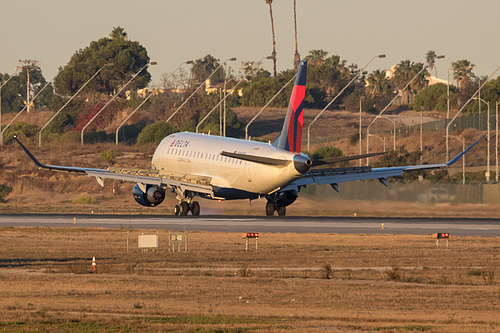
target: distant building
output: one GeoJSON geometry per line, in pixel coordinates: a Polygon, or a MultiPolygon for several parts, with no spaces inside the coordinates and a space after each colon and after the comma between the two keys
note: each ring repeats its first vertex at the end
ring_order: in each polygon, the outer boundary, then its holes
{"type": "MultiPolygon", "coordinates": [[[[209,79],[205,81],[205,90],[206,94],[223,91],[224,87],[224,83],[220,83],[214,86],[211,85],[211,80],[209,79]]],[[[227,83],[226,86],[226,93],[231,95],[234,93],[234,89],[229,87],[227,83]]],[[[237,92],[238,96],[242,96],[243,94],[242,89],[238,89],[237,92]]]]}

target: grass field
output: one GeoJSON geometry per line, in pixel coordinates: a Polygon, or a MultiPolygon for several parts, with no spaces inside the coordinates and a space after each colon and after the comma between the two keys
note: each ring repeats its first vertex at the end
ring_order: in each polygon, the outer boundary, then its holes
{"type": "Polygon", "coordinates": [[[244,251],[245,243],[240,234],[228,233],[189,232],[189,252],[168,252],[168,231],[159,230],[160,248],[154,252],[142,252],[137,249],[137,235],[157,233],[153,230],[0,227],[0,330],[8,332],[15,331],[87,332],[104,331],[181,331],[204,332],[281,331],[406,332],[476,332],[495,331],[500,328],[500,289],[495,272],[499,264],[499,238],[451,237],[449,249],[437,248],[430,236],[393,235],[285,234],[260,234],[257,251],[251,239],[249,252],[244,251]],[[96,256],[97,274],[91,274],[91,259],[96,256]],[[129,234],[129,251],[127,251],[127,230],[129,234]]]}

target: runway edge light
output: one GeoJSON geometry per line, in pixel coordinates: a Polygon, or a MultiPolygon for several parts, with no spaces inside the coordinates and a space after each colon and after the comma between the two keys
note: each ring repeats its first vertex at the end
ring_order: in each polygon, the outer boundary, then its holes
{"type": "Polygon", "coordinates": [[[445,239],[449,238],[450,233],[434,233],[433,235],[432,233],[432,238],[439,239],[445,239]]]}
{"type": "Polygon", "coordinates": [[[243,233],[242,236],[242,238],[257,238],[259,237],[259,233],[243,233]]]}

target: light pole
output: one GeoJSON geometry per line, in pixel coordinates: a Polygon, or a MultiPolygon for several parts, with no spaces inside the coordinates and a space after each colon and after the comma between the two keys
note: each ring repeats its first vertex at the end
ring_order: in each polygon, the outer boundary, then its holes
{"type": "Polygon", "coordinates": [[[153,94],[151,91],[150,94],[141,102],[139,106],[136,107],[129,116],[126,117],[126,118],[118,127],[115,134],[115,139],[116,145],[118,145],[119,139],[118,140],[119,131],[124,124],[130,119],[133,114],[146,103],[153,94]]]}
{"type": "Polygon", "coordinates": [[[250,121],[246,126],[245,129],[245,139],[248,140],[248,129],[250,125],[269,105],[289,84],[293,82],[294,79],[296,78],[297,74],[296,74],[276,93],[261,109],[250,121]]]}
{"type": "Polygon", "coordinates": [[[375,137],[379,139],[383,142],[383,151],[385,152],[386,150],[386,146],[385,141],[386,143],[385,137],[383,138],[374,134],[369,134],[369,136],[375,137]]]}
{"type": "MultiPolygon", "coordinates": [[[[402,93],[402,92],[406,90],[410,85],[423,71],[427,69],[428,65],[426,65],[422,67],[422,68],[406,85],[403,89],[399,90],[398,93],[375,118],[369,125],[367,128],[367,134],[369,134],[369,130],[370,128],[373,124],[394,102],[402,93]]],[[[367,152],[369,152],[369,135],[367,135],[367,152]]],[[[436,57],[437,59],[441,59],[445,57],[444,55],[441,55],[436,57]]],[[[369,156],[367,159],[367,165],[369,165],[369,156]]]]}
{"type": "MultiPolygon", "coordinates": [[[[118,145],[119,139],[118,140],[119,131],[121,128],[131,117],[134,114],[148,101],[150,97],[154,95],[153,93],[150,93],[140,104],[137,108],[132,111],[130,115],[126,117],[126,118],[118,127],[115,134],[115,139],[116,145],[118,145]]],[[[169,76],[173,75],[183,64],[191,64],[195,62],[191,60],[188,61],[184,62],[183,62],[168,76],[167,77],[167,81],[169,76]]]]}
{"type": "MultiPolygon", "coordinates": [[[[466,150],[465,149],[465,138],[461,138],[457,136],[450,135],[449,137],[455,138],[456,139],[462,142],[462,151],[466,150]]],[[[462,157],[462,161],[463,175],[463,180],[462,184],[465,184],[465,153],[462,157]]]]}
{"type": "MultiPolygon", "coordinates": [[[[447,79],[448,77],[447,84],[447,110],[446,125],[448,125],[450,116],[450,85],[449,72],[451,68],[449,67],[448,66],[447,73],[447,79]]],[[[449,157],[448,137],[448,127],[446,127],[446,161],[448,161],[449,157]]]]}
{"type": "Polygon", "coordinates": [[[158,63],[156,62],[151,62],[146,64],[124,85],[123,85],[121,89],[105,104],[90,120],[82,129],[81,134],[81,143],[83,146],[84,142],[84,132],[85,130],[101,112],[115,99],[131,81],[137,77],[139,73],[143,70],[149,65],[155,65],[158,63]]]}
{"type": "Polygon", "coordinates": [[[496,104],[496,122],[495,131],[496,143],[495,147],[496,163],[495,173],[496,172],[495,180],[498,184],[499,177],[498,172],[499,174],[499,164],[498,139],[499,121],[499,117],[498,110],[499,110],[498,106],[500,103],[500,101],[497,101],[496,104]]]}
{"type": "MultiPolygon", "coordinates": [[[[222,67],[224,63],[221,63],[201,84],[197,87],[189,97],[185,99],[183,103],[169,116],[165,122],[168,123],[177,112],[188,102],[205,83],[208,80],[222,67]]],[[[230,60],[231,59],[228,59],[223,62],[230,60]]]]}
{"type": "MultiPolygon", "coordinates": [[[[359,111],[359,153],[361,156],[362,152],[362,98],[360,98],[359,111]]],[[[363,166],[362,165],[362,161],[363,160],[359,159],[359,167],[363,166]]]]}
{"type": "MultiPolygon", "coordinates": [[[[15,117],[6,125],[4,129],[0,131],[2,133],[0,134],[3,138],[3,135],[5,132],[16,119],[20,116],[23,111],[27,109],[27,105],[17,113],[15,117]]],[[[52,82],[49,81],[43,86],[33,98],[32,100],[34,101],[46,87],[50,85],[52,82]]]]}
{"type": "Polygon", "coordinates": [[[347,89],[353,81],[359,77],[366,67],[368,67],[371,62],[377,58],[385,58],[386,56],[385,54],[382,54],[375,56],[360,70],[337,95],[327,104],[313,120],[308,126],[307,131],[307,147],[308,153],[310,150],[310,128],[314,123],[329,106],[343,93],[345,89],[347,89]]]}
{"type": "MultiPolygon", "coordinates": [[[[223,108],[224,112],[223,119],[223,134],[222,136],[226,137],[226,109],[227,111],[226,104],[226,98],[227,92],[226,88],[227,76],[227,61],[235,61],[237,60],[236,57],[232,57],[224,62],[224,91],[223,108]]],[[[234,87],[233,90],[234,92],[234,87]]]]}
{"type": "Polygon", "coordinates": [[[102,69],[106,67],[112,66],[115,64],[113,63],[108,63],[104,65],[90,78],[90,79],[86,81],[74,95],[56,112],[43,126],[40,130],[39,133],[39,147],[41,147],[42,137],[42,132],[53,120],[78,94],[93,78],[99,74],[102,69]]]}
{"type": "Polygon", "coordinates": [[[392,122],[393,124],[393,148],[395,152],[396,150],[396,122],[395,120],[390,118],[386,116],[381,116],[380,118],[386,119],[392,122]]]}
{"type": "Polygon", "coordinates": [[[16,69],[25,69],[26,67],[27,73],[27,93],[26,97],[27,113],[31,112],[30,111],[30,71],[35,70],[41,70],[38,66],[38,61],[36,60],[19,60],[16,69]]]}
{"type": "Polygon", "coordinates": [[[0,85],[0,146],[3,146],[3,136],[1,126],[2,111],[1,106],[1,102],[2,90],[3,86],[7,84],[12,78],[17,71],[17,69],[6,81],[1,84],[0,85]]]}
{"type": "MultiPolygon", "coordinates": [[[[200,121],[196,127],[196,133],[198,133],[199,128],[202,123],[210,116],[215,109],[221,105],[227,96],[223,98],[209,113],[200,121]]],[[[243,80],[240,80],[234,87],[234,89],[240,84],[243,80]]]]}
{"type": "Polygon", "coordinates": [[[179,66],[174,69],[174,71],[173,71],[165,77],[164,81],[165,85],[165,88],[167,88],[168,81],[169,77],[173,76],[174,74],[182,65],[187,64],[193,64],[194,62],[193,60],[189,60],[189,61],[182,62],[179,66]]]}
{"type": "Polygon", "coordinates": [[[490,181],[490,106],[489,102],[486,101],[479,97],[475,97],[474,99],[478,99],[480,105],[481,101],[485,103],[487,106],[487,167],[486,178],[488,184],[490,181]]]}
{"type": "Polygon", "coordinates": [[[478,93],[481,88],[491,79],[500,68],[500,65],[489,77],[488,75],[488,79],[484,81],[477,91],[473,94],[459,110],[452,119],[453,120],[449,121],[446,127],[446,161],[448,161],[449,157],[449,148],[448,150],[449,144],[448,145],[449,128],[450,126],[465,108],[471,100],[473,100],[478,93]]]}

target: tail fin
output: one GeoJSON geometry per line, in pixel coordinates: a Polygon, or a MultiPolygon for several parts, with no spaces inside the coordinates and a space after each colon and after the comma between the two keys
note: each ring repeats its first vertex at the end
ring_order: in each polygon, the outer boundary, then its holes
{"type": "Polygon", "coordinates": [[[303,107],[305,95],[307,66],[307,61],[302,60],[298,69],[297,77],[293,89],[284,124],[283,125],[282,132],[273,145],[281,149],[293,152],[300,153],[301,148],[303,121],[303,107]]]}

